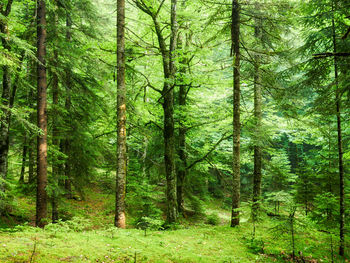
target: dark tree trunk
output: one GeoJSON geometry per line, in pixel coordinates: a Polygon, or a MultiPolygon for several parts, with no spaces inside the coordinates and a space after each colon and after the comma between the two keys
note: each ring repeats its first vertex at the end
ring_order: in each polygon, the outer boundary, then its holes
{"type": "MultiPolygon", "coordinates": [[[[260,60],[260,55],[256,54],[255,57],[255,63],[254,67],[255,71],[254,80],[254,107],[255,129],[255,134],[254,157],[254,163],[253,186],[253,204],[252,211],[253,219],[256,220],[257,215],[260,204],[261,191],[262,169],[262,152],[261,143],[259,137],[261,133],[262,111],[262,94],[261,83],[260,60]]],[[[257,41],[261,41],[261,24],[260,19],[256,19],[255,34],[257,41]]]]}
{"type": "Polygon", "coordinates": [[[27,143],[27,136],[25,136],[23,145],[22,158],[22,163],[20,176],[19,181],[20,184],[23,184],[24,182],[25,171],[26,165],[26,159],[28,146],[27,143]]]}
{"type": "Polygon", "coordinates": [[[174,102],[175,68],[175,54],[177,35],[177,23],[176,18],[177,0],[171,0],[171,30],[169,54],[168,62],[169,60],[168,75],[165,71],[165,81],[163,89],[163,96],[164,100],[163,104],[164,114],[164,134],[165,152],[164,156],[166,173],[167,187],[166,193],[167,197],[167,223],[176,223],[178,214],[177,201],[175,167],[175,144],[174,111],[174,102]]]}
{"type": "Polygon", "coordinates": [[[47,90],[46,67],[46,63],[45,59],[46,53],[46,9],[44,0],[37,0],[37,57],[38,61],[37,70],[38,85],[37,96],[37,117],[38,127],[41,131],[41,135],[38,135],[37,142],[37,189],[36,212],[36,226],[43,227],[46,225],[45,219],[47,216],[47,194],[46,190],[47,182],[47,90]]]}
{"type": "MultiPolygon", "coordinates": [[[[11,74],[9,66],[2,66],[3,72],[3,81],[2,79],[3,88],[1,97],[2,99],[2,106],[4,107],[3,114],[0,120],[0,172],[0,176],[3,182],[0,185],[0,191],[5,192],[5,183],[7,176],[8,160],[9,142],[9,138],[10,118],[11,113],[9,109],[10,108],[11,78],[11,74]]],[[[2,45],[4,49],[10,50],[10,46],[8,42],[8,38],[9,32],[7,23],[6,18],[9,14],[11,10],[13,0],[9,0],[7,4],[5,10],[1,5],[1,15],[5,17],[5,19],[0,19],[0,31],[3,35],[1,38],[2,45]]]]}
{"type": "Polygon", "coordinates": [[[122,228],[126,228],[125,203],[127,166],[126,127],[126,97],[125,74],[125,0],[117,0],[117,71],[117,162],[116,185],[116,201],[115,224],[116,227],[122,228]]]}
{"type": "MultiPolygon", "coordinates": [[[[59,134],[58,121],[57,119],[59,114],[58,110],[59,96],[59,82],[57,73],[54,71],[52,74],[52,82],[53,108],[52,131],[52,143],[56,150],[58,150],[60,145],[59,134]]],[[[55,155],[53,159],[52,166],[52,178],[54,183],[52,193],[51,199],[52,211],[52,223],[56,223],[59,218],[58,211],[58,198],[57,191],[59,186],[58,182],[59,178],[59,168],[57,164],[57,156],[55,155]]],[[[54,51],[54,57],[53,65],[56,69],[58,65],[58,52],[56,48],[54,51]]],[[[55,18],[56,22],[57,25],[57,18],[55,18]]]]}
{"type": "MultiPolygon", "coordinates": [[[[336,95],[335,99],[337,126],[337,131],[338,153],[339,179],[339,191],[340,199],[339,197],[340,207],[340,211],[339,226],[340,224],[339,233],[339,237],[340,241],[339,246],[339,255],[344,257],[345,238],[344,234],[345,216],[345,205],[344,201],[345,195],[344,169],[343,160],[342,140],[341,115],[341,95],[338,83],[338,57],[334,55],[334,75],[336,86],[336,95]]],[[[332,19],[333,41],[333,49],[334,53],[337,53],[337,47],[334,17],[332,19]]],[[[335,6],[334,7],[334,3],[332,7],[333,16],[334,16],[335,6]]]]}
{"type": "Polygon", "coordinates": [[[176,222],[177,218],[177,207],[176,188],[175,165],[175,147],[174,124],[174,120],[173,115],[174,111],[173,106],[173,88],[167,82],[164,86],[164,91],[166,94],[164,97],[163,107],[164,111],[164,140],[165,146],[164,155],[166,174],[167,188],[166,192],[167,200],[167,222],[170,223],[176,222]],[[172,89],[171,91],[168,89],[172,89]]]}
{"type": "Polygon", "coordinates": [[[137,1],[135,2],[138,7],[152,18],[154,25],[162,58],[163,71],[164,77],[164,83],[163,88],[160,92],[163,100],[164,124],[163,132],[164,144],[164,162],[165,166],[167,187],[166,188],[167,210],[167,223],[173,223],[177,221],[178,211],[177,207],[176,186],[175,161],[175,150],[174,113],[174,94],[175,70],[175,53],[177,33],[177,27],[176,14],[177,0],[171,0],[171,27],[170,44],[169,49],[167,49],[161,26],[157,20],[158,13],[148,7],[142,2],[137,1]]]}
{"type": "Polygon", "coordinates": [[[239,225],[239,212],[238,210],[240,206],[240,125],[240,59],[240,5],[238,0],[232,0],[232,26],[231,30],[232,40],[232,49],[234,57],[234,68],[233,77],[234,81],[233,94],[233,136],[233,177],[232,200],[232,204],[231,227],[239,225]]]}
{"type": "MultiPolygon", "coordinates": [[[[67,157],[65,161],[65,167],[64,169],[65,179],[64,183],[65,193],[66,198],[71,199],[72,197],[71,171],[71,138],[70,134],[67,134],[66,137],[64,144],[64,152],[67,157]]],[[[66,68],[65,70],[66,78],[66,95],[65,108],[68,114],[68,116],[70,116],[71,106],[71,73],[70,68],[66,68]]],[[[66,25],[66,39],[67,43],[71,43],[71,31],[72,23],[71,18],[69,12],[71,10],[67,10],[66,25]]],[[[71,125],[71,121],[68,121],[70,125],[71,125]]],[[[70,130],[69,133],[71,132],[70,130]]]]}

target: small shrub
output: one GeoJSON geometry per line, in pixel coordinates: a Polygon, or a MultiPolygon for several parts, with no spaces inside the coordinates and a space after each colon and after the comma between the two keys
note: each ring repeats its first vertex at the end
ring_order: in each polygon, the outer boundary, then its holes
{"type": "Polygon", "coordinates": [[[138,223],[137,222],[137,227],[144,230],[147,229],[154,230],[158,230],[162,229],[163,221],[161,221],[161,220],[148,217],[141,217],[138,223]]]}
{"type": "Polygon", "coordinates": [[[254,238],[252,239],[250,239],[247,243],[248,248],[251,252],[255,254],[264,253],[264,246],[265,244],[263,240],[262,239],[254,238]]]}
{"type": "Polygon", "coordinates": [[[85,231],[91,229],[92,225],[90,221],[87,219],[80,217],[73,217],[72,220],[64,221],[59,220],[57,223],[52,223],[45,226],[45,230],[53,232],[80,232],[85,231]]]}
{"type": "Polygon", "coordinates": [[[211,214],[207,217],[207,224],[214,225],[212,226],[219,225],[220,221],[220,219],[218,215],[219,214],[213,213],[211,214]]]}
{"type": "Polygon", "coordinates": [[[197,196],[191,195],[189,198],[190,204],[189,204],[191,209],[195,212],[196,215],[202,215],[204,214],[204,210],[203,201],[199,198],[197,196]]]}

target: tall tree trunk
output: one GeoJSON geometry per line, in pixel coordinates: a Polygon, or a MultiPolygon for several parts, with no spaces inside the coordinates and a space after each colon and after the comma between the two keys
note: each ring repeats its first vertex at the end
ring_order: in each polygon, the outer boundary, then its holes
{"type": "MultiPolygon", "coordinates": [[[[52,78],[53,107],[53,115],[54,117],[52,121],[52,143],[55,148],[55,150],[59,150],[60,141],[59,136],[58,119],[57,121],[58,116],[59,90],[59,82],[57,73],[54,70],[52,78]]],[[[53,188],[51,199],[52,211],[52,223],[56,223],[59,218],[58,211],[58,197],[57,192],[59,186],[58,182],[59,178],[59,168],[57,164],[57,156],[54,156],[52,164],[52,178],[54,183],[53,188]]],[[[58,56],[58,52],[56,48],[54,51],[54,57],[53,66],[57,69],[58,56]]]]}
{"type": "MultiPolygon", "coordinates": [[[[255,57],[254,74],[254,107],[255,129],[255,134],[254,157],[254,163],[253,186],[253,208],[252,206],[253,214],[253,219],[256,220],[257,215],[260,204],[261,191],[262,169],[262,152],[260,140],[258,137],[261,133],[262,111],[262,94],[261,83],[260,60],[260,55],[256,53],[255,57]]],[[[261,22],[258,17],[255,22],[255,36],[257,41],[261,42],[261,22]]]]}
{"type": "Polygon", "coordinates": [[[240,7],[239,0],[232,0],[232,26],[231,30],[232,40],[232,49],[234,57],[234,69],[233,76],[234,80],[233,95],[233,137],[233,178],[232,201],[231,227],[239,225],[239,212],[238,210],[240,206],[240,125],[240,59],[240,7]]]}
{"type": "Polygon", "coordinates": [[[116,201],[115,224],[116,227],[122,228],[126,228],[125,206],[126,184],[127,164],[126,133],[126,97],[125,74],[125,0],[117,0],[117,71],[117,162],[116,185],[116,201]]]}
{"type": "MultiPolygon", "coordinates": [[[[64,183],[65,193],[66,198],[71,199],[72,197],[71,173],[71,141],[70,134],[67,134],[66,137],[64,144],[64,152],[67,157],[65,161],[65,167],[64,169],[65,179],[64,183]]],[[[66,78],[66,95],[65,108],[68,114],[68,116],[70,115],[71,107],[71,73],[70,68],[66,68],[65,70],[66,78]]],[[[66,19],[66,40],[68,44],[71,42],[71,31],[72,23],[71,19],[70,14],[69,15],[70,10],[67,10],[66,19]]],[[[71,122],[69,121],[69,122],[71,126],[71,122]]]]}
{"type": "MultiPolygon", "coordinates": [[[[52,144],[56,152],[60,147],[60,143],[58,121],[59,113],[58,109],[59,105],[59,80],[58,75],[56,70],[54,70],[58,68],[58,54],[57,43],[56,39],[58,38],[58,34],[56,29],[58,25],[58,7],[56,2],[55,7],[53,19],[55,24],[55,29],[54,27],[53,32],[55,39],[52,65],[54,69],[52,72],[52,95],[53,101],[52,110],[54,118],[52,120],[52,144]]],[[[57,222],[59,218],[58,209],[58,193],[59,188],[59,171],[58,158],[55,153],[52,159],[52,182],[53,180],[51,202],[52,210],[51,219],[53,223],[57,222]]]]}
{"type": "MultiPolygon", "coordinates": [[[[10,108],[11,78],[10,66],[6,65],[2,67],[3,71],[3,81],[2,79],[3,88],[1,97],[2,99],[3,114],[0,120],[0,176],[0,191],[5,193],[5,182],[7,178],[8,159],[9,143],[9,139],[10,117],[11,113],[9,109],[10,108]]],[[[8,37],[9,33],[8,26],[6,19],[10,12],[12,4],[12,0],[9,0],[7,4],[5,10],[1,5],[1,15],[5,17],[5,19],[0,18],[0,31],[3,35],[1,38],[2,45],[4,49],[11,50],[10,46],[8,42],[8,37]]]]}
{"type": "Polygon", "coordinates": [[[46,9],[44,0],[38,0],[37,3],[37,55],[38,62],[37,69],[38,84],[37,97],[37,117],[38,127],[41,131],[37,139],[37,189],[36,212],[36,226],[43,227],[46,225],[45,219],[47,216],[47,194],[46,190],[47,182],[47,89],[46,66],[46,62],[45,58],[46,54],[46,9]]]}
{"type": "Polygon", "coordinates": [[[162,107],[163,105],[164,121],[163,135],[164,141],[164,160],[166,175],[166,180],[167,184],[166,188],[167,210],[167,223],[173,223],[177,221],[178,211],[177,207],[176,186],[175,161],[175,144],[174,121],[174,98],[175,66],[175,53],[177,33],[177,22],[176,18],[177,0],[171,0],[171,30],[169,50],[167,49],[165,39],[160,25],[157,19],[159,12],[155,12],[151,9],[140,2],[136,1],[136,4],[142,11],[151,16],[153,21],[158,41],[159,47],[162,57],[162,62],[164,78],[164,83],[163,88],[160,92],[163,100],[162,107]]]}
{"type": "Polygon", "coordinates": [[[174,109],[174,100],[175,70],[176,72],[175,63],[175,54],[177,35],[177,23],[176,18],[177,0],[171,0],[171,32],[169,52],[169,60],[168,75],[165,71],[165,81],[162,94],[164,98],[163,106],[164,112],[164,132],[165,154],[164,154],[166,174],[167,188],[166,192],[167,198],[167,223],[173,223],[177,221],[178,214],[176,186],[175,163],[175,142],[174,109]]]}
{"type": "MultiPolygon", "coordinates": [[[[339,177],[339,192],[340,196],[339,200],[340,204],[340,212],[339,225],[340,223],[339,236],[340,241],[339,248],[339,255],[344,257],[345,235],[344,237],[345,214],[345,205],[344,201],[345,195],[344,169],[343,160],[342,139],[341,116],[341,95],[338,83],[338,60],[337,56],[334,56],[334,74],[336,89],[335,101],[336,111],[337,127],[338,155],[339,177]]],[[[336,36],[334,15],[336,3],[335,4],[335,0],[332,4],[332,8],[333,16],[332,20],[333,42],[333,50],[335,54],[337,51],[337,47],[336,36]]]]}

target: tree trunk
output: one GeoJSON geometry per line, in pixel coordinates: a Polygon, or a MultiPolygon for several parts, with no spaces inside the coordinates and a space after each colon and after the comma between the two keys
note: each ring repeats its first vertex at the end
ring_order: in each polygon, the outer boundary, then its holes
{"type": "MultiPolygon", "coordinates": [[[[54,70],[52,77],[52,81],[53,103],[53,115],[54,117],[52,121],[52,143],[56,151],[59,149],[60,142],[59,137],[59,132],[58,123],[57,119],[59,114],[58,112],[59,94],[59,82],[57,73],[54,70]]],[[[51,199],[52,211],[52,223],[56,223],[59,218],[58,211],[58,198],[57,191],[59,186],[58,182],[59,178],[59,168],[57,164],[57,155],[55,155],[52,162],[52,171],[53,187],[51,199]]],[[[54,56],[53,67],[57,68],[58,56],[58,52],[56,48],[54,51],[54,56]]],[[[55,17],[56,25],[57,23],[57,18],[55,17]]]]}
{"type": "MultiPolygon", "coordinates": [[[[71,173],[71,143],[70,134],[67,134],[66,137],[64,144],[64,152],[67,157],[65,161],[65,166],[64,170],[65,176],[64,186],[65,190],[65,194],[66,198],[71,199],[72,197],[71,173]]],[[[71,72],[69,68],[65,68],[66,80],[66,95],[65,108],[68,114],[68,116],[70,115],[71,107],[71,72]]],[[[66,19],[66,39],[67,43],[71,43],[71,31],[72,23],[71,18],[69,12],[71,10],[67,10],[66,19]]],[[[71,124],[70,120],[69,123],[71,124]]]]}
{"type": "Polygon", "coordinates": [[[164,91],[166,94],[164,97],[163,107],[164,113],[164,134],[163,132],[165,146],[164,151],[164,157],[166,173],[167,189],[166,188],[167,204],[167,223],[173,223],[177,221],[177,207],[176,188],[175,165],[175,147],[174,124],[174,119],[173,115],[174,111],[173,106],[173,88],[168,83],[164,83],[164,91]]]}
{"type": "Polygon", "coordinates": [[[117,162],[116,185],[116,203],[115,222],[115,226],[121,228],[126,228],[125,204],[127,166],[126,131],[126,97],[125,74],[125,0],[117,0],[117,71],[117,162]]]}
{"type": "Polygon", "coordinates": [[[162,107],[163,105],[164,121],[163,135],[164,141],[164,162],[165,166],[167,187],[166,188],[167,210],[167,223],[173,223],[177,221],[178,210],[177,207],[176,186],[175,163],[175,145],[174,122],[174,96],[175,66],[175,53],[177,33],[176,8],[177,4],[177,0],[171,0],[171,30],[169,50],[167,49],[165,39],[160,25],[157,20],[158,13],[137,1],[135,3],[142,11],[151,16],[153,21],[158,41],[159,47],[162,57],[162,62],[164,78],[164,83],[163,88],[160,92],[163,100],[162,107]]]}
{"type": "MultiPolygon", "coordinates": [[[[255,134],[254,157],[254,164],[253,187],[253,206],[252,208],[253,212],[252,214],[255,221],[257,218],[257,213],[260,206],[261,189],[262,171],[262,152],[261,145],[259,137],[261,133],[262,111],[262,93],[261,84],[260,59],[260,55],[256,54],[255,57],[255,63],[254,67],[255,71],[254,80],[254,107],[255,129],[255,134]]],[[[256,19],[255,24],[256,22],[255,31],[255,36],[257,41],[261,41],[261,23],[260,19],[256,19]]]]}
{"type": "Polygon", "coordinates": [[[234,57],[234,68],[233,77],[234,81],[233,94],[233,131],[233,177],[232,200],[232,204],[231,227],[239,225],[239,212],[238,210],[240,206],[240,125],[240,59],[240,7],[239,0],[232,0],[232,26],[231,30],[232,40],[232,49],[234,57]]]}
{"type": "Polygon", "coordinates": [[[47,182],[47,90],[46,67],[46,63],[45,59],[46,53],[46,9],[44,0],[38,0],[37,3],[37,54],[38,63],[37,68],[38,85],[37,96],[37,117],[38,127],[41,131],[37,138],[38,143],[37,148],[37,189],[36,212],[36,226],[43,227],[46,225],[45,219],[47,216],[47,194],[46,190],[47,182]]]}
{"type": "MultiPolygon", "coordinates": [[[[341,95],[338,83],[338,60],[337,56],[334,56],[334,74],[336,89],[336,94],[335,98],[336,110],[337,128],[338,154],[339,178],[339,191],[340,199],[339,197],[340,207],[340,212],[339,225],[340,223],[339,236],[340,241],[339,248],[339,255],[344,256],[345,239],[344,235],[345,215],[345,205],[344,201],[345,195],[344,169],[343,162],[342,137],[341,118],[341,95]]],[[[334,16],[335,7],[333,2],[332,7],[333,16],[332,20],[333,40],[333,50],[335,54],[337,51],[337,47],[334,16]]]]}
{"type": "MultiPolygon", "coordinates": [[[[2,94],[1,98],[2,98],[3,115],[0,119],[0,172],[0,191],[5,193],[5,182],[7,178],[8,159],[9,143],[9,138],[10,116],[11,113],[9,109],[10,105],[11,79],[11,74],[9,66],[6,65],[2,67],[3,71],[3,78],[2,82],[3,86],[2,94]]],[[[9,32],[7,23],[6,18],[9,14],[12,6],[12,1],[8,1],[5,11],[1,9],[1,15],[5,17],[5,19],[0,19],[0,31],[3,35],[1,38],[2,45],[4,49],[11,50],[10,46],[8,42],[8,38],[9,32]]]]}
{"type": "Polygon", "coordinates": [[[175,145],[174,110],[174,98],[175,66],[175,54],[177,35],[177,23],[176,18],[177,0],[171,0],[171,31],[169,53],[168,62],[169,60],[168,75],[165,71],[165,81],[162,94],[164,98],[163,106],[164,112],[164,134],[165,154],[164,154],[166,174],[167,188],[166,192],[167,198],[167,223],[176,223],[178,214],[177,201],[175,167],[175,145]]]}
{"type": "Polygon", "coordinates": [[[22,163],[20,176],[19,181],[20,184],[23,184],[24,182],[25,170],[26,164],[27,148],[28,150],[27,140],[27,136],[25,136],[23,145],[22,158],[22,163]]]}
{"type": "MultiPolygon", "coordinates": [[[[180,164],[177,168],[177,203],[179,214],[184,214],[184,182],[187,172],[187,165],[186,142],[186,136],[187,128],[185,124],[186,117],[184,112],[186,105],[186,100],[189,87],[184,83],[184,76],[186,73],[186,68],[188,61],[186,54],[182,54],[179,60],[179,76],[177,85],[179,86],[178,99],[179,108],[180,112],[178,134],[178,155],[180,160],[180,164]]],[[[178,50],[182,50],[182,43],[181,34],[179,34],[177,46],[178,50]]]]}

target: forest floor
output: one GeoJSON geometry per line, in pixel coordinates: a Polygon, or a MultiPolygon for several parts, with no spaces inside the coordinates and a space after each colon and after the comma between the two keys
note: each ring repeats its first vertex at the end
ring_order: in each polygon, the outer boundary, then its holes
{"type": "MultiPolygon", "coordinates": [[[[265,220],[256,226],[256,239],[252,239],[253,224],[248,220],[249,209],[243,207],[241,225],[236,228],[229,228],[230,212],[219,205],[218,201],[207,203],[205,210],[207,215],[193,219],[182,219],[180,224],[176,226],[171,230],[160,231],[135,229],[131,228],[125,230],[117,229],[113,226],[113,195],[100,193],[102,191],[94,190],[87,194],[85,200],[67,200],[62,204],[73,212],[73,219],[55,224],[49,224],[44,230],[32,227],[35,208],[33,199],[26,197],[17,198],[16,216],[14,220],[1,220],[0,231],[0,262],[39,262],[129,262],[249,262],[287,262],[292,261],[290,254],[291,250],[290,237],[287,230],[275,231],[281,224],[274,222],[275,218],[265,220]],[[204,224],[211,214],[218,215],[217,225],[204,224]],[[23,218],[29,219],[27,224],[19,224],[23,218]]],[[[298,254],[297,262],[330,262],[330,248],[326,233],[317,233],[314,229],[304,230],[296,238],[296,252],[302,251],[302,257],[298,254]]],[[[336,258],[335,263],[345,261],[336,258]]]]}

